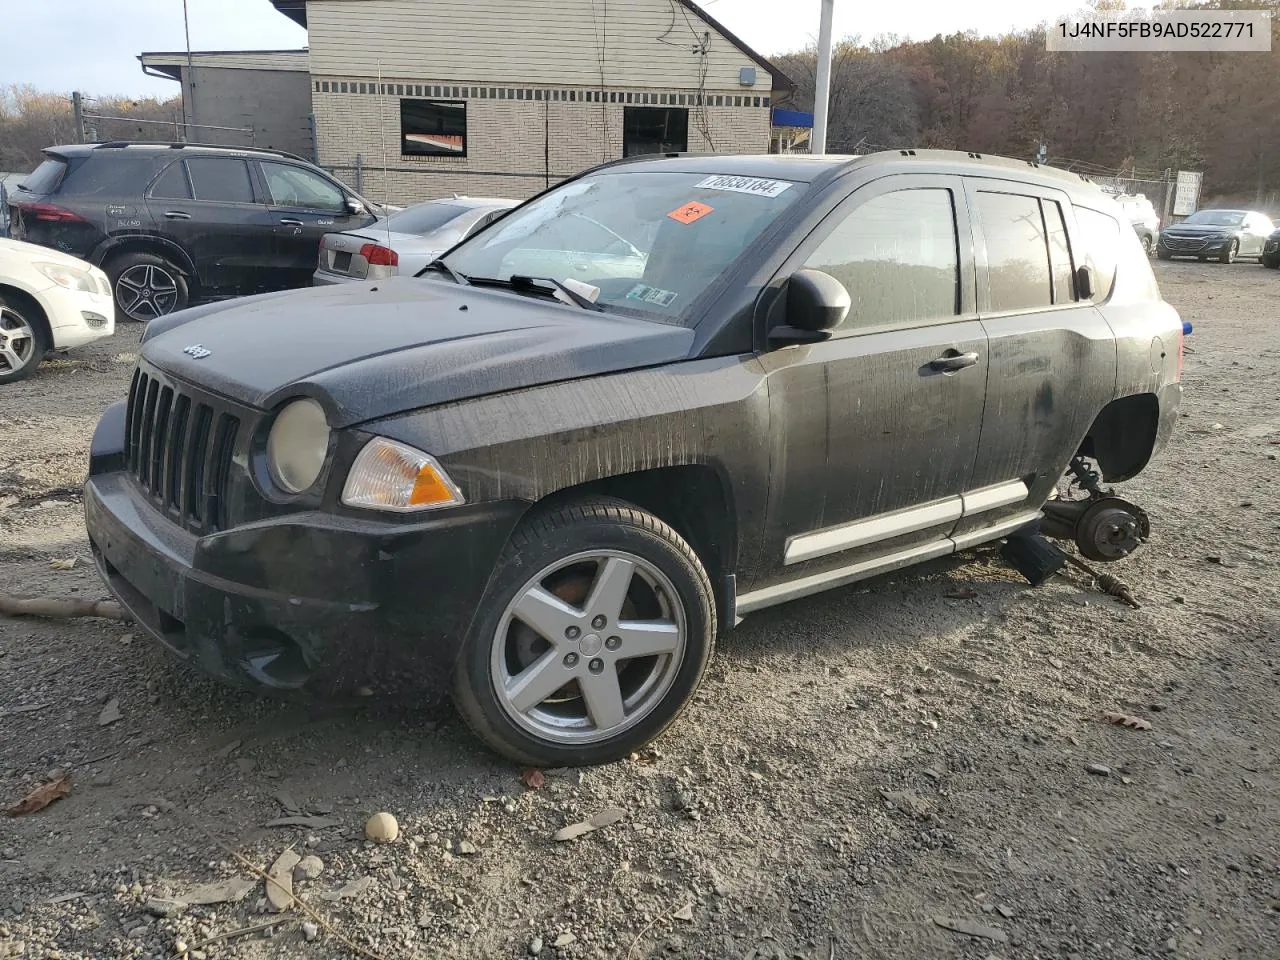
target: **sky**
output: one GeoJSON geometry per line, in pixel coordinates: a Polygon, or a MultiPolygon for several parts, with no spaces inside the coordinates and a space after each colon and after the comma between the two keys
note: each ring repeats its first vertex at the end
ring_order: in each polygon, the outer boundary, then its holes
{"type": "MultiPolygon", "coordinates": [[[[143,51],[185,50],[181,0],[0,0],[0,87],[25,82],[43,90],[67,92],[76,88],[92,95],[177,96],[177,82],[146,77],[135,57],[143,51]]],[[[899,3],[869,3],[864,0],[835,0],[834,36],[860,35],[863,40],[890,33],[904,39],[926,40],[937,34],[969,30],[988,35],[1028,27],[1084,5],[1078,0],[986,0],[974,5],[950,0],[909,0],[899,3]]],[[[305,31],[274,10],[268,0],[188,0],[192,50],[298,48],[306,44],[305,31]]],[[[800,48],[817,39],[820,0],[709,0],[701,5],[725,26],[766,56],[800,48]]]]}

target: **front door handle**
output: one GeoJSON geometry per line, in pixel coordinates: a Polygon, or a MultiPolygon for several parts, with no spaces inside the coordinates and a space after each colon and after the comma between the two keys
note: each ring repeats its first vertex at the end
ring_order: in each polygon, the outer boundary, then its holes
{"type": "Polygon", "coordinates": [[[171,219],[190,220],[192,216],[188,213],[180,211],[166,211],[164,214],[165,217],[171,219]]]}
{"type": "Polygon", "coordinates": [[[941,372],[954,372],[977,364],[979,357],[977,352],[958,353],[953,352],[931,361],[929,365],[933,370],[941,372]]]}
{"type": "Polygon", "coordinates": [[[303,223],[302,220],[287,218],[282,218],[279,222],[281,225],[302,227],[303,223]]]}

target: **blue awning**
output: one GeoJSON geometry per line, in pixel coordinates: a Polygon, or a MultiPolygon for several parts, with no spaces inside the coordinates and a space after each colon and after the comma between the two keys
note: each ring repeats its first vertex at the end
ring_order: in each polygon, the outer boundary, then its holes
{"type": "Polygon", "coordinates": [[[795,127],[812,128],[814,123],[813,113],[785,109],[774,107],[772,111],[772,125],[778,127],[795,127]]]}

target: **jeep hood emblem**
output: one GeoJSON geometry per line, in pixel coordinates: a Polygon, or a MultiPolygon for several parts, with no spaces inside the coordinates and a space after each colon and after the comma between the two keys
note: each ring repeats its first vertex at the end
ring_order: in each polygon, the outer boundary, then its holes
{"type": "Polygon", "coordinates": [[[195,344],[184,347],[182,352],[198,360],[203,359],[211,355],[212,351],[208,349],[201,344],[195,344]]]}

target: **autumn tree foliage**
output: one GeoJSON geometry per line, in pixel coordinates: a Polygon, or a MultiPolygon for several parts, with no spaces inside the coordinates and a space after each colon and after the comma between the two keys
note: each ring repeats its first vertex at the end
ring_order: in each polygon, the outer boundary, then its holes
{"type": "MultiPolygon", "coordinates": [[[[1217,52],[1179,53],[1047,53],[1044,28],[990,37],[965,32],[919,42],[843,40],[833,50],[828,149],[833,152],[864,152],[882,148],[937,147],[1033,159],[1041,142],[1047,144],[1049,164],[1159,176],[1166,168],[1204,171],[1206,192],[1261,201],[1280,190],[1280,31],[1273,22],[1273,50],[1268,53],[1217,52]]],[[[816,53],[809,49],[773,58],[797,84],[796,107],[812,108],[816,53]]],[[[1280,8],[1276,0],[1251,0],[1247,3],[1198,4],[1205,7],[1280,8]]]]}

